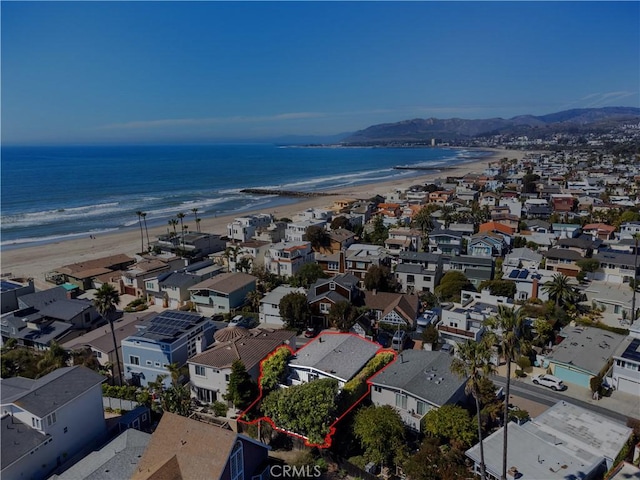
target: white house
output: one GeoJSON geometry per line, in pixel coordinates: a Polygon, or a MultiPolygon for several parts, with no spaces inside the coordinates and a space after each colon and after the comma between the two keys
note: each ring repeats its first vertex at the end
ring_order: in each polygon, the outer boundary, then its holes
{"type": "Polygon", "coordinates": [[[632,394],[640,397],[640,338],[626,337],[616,351],[613,356],[614,361],[613,365],[612,382],[614,387],[619,391],[632,394]]]}
{"type": "Polygon", "coordinates": [[[306,264],[315,262],[315,257],[310,242],[304,241],[288,241],[271,245],[265,258],[265,267],[267,271],[276,275],[287,277],[293,276],[306,264]]]}
{"type": "Polygon", "coordinates": [[[308,382],[322,378],[332,378],[338,381],[339,388],[343,387],[345,383],[355,376],[381,348],[379,344],[370,341],[352,333],[323,333],[299,349],[289,363],[289,372],[288,383],[295,385],[308,382]]]}
{"type": "Polygon", "coordinates": [[[104,441],[107,433],[103,409],[101,384],[106,378],[83,366],[60,368],[36,380],[21,377],[5,378],[0,381],[1,392],[2,426],[1,475],[3,480],[48,478],[50,472],[77,454],[91,449],[104,441]]]}
{"type": "Polygon", "coordinates": [[[260,372],[260,362],[279,346],[286,345],[295,351],[296,345],[296,332],[288,330],[254,329],[250,331],[239,327],[228,327],[217,332],[215,337],[219,340],[209,349],[193,357],[188,361],[191,389],[191,397],[205,403],[211,403],[223,400],[231,374],[232,365],[235,360],[240,360],[251,377],[257,382],[260,372]]]}
{"type": "Polygon", "coordinates": [[[285,232],[285,242],[301,242],[306,241],[306,232],[309,227],[316,227],[324,229],[327,222],[325,220],[317,219],[312,219],[308,220],[303,220],[301,221],[288,223],[285,232]]]}
{"type": "Polygon", "coordinates": [[[304,288],[296,288],[285,285],[280,285],[265,295],[260,302],[259,313],[259,319],[261,324],[267,324],[281,326],[285,325],[280,313],[279,304],[283,297],[291,293],[300,293],[306,295],[306,292],[304,288]]]}
{"type": "Polygon", "coordinates": [[[258,228],[266,228],[272,223],[273,219],[271,214],[260,213],[241,217],[235,218],[231,223],[227,224],[227,236],[232,240],[244,242],[252,238],[258,228]]]}

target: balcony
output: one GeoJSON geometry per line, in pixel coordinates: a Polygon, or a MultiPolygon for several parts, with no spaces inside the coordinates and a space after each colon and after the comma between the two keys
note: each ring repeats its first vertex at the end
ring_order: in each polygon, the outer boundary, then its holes
{"type": "Polygon", "coordinates": [[[438,325],[437,328],[438,330],[469,338],[475,338],[475,333],[470,331],[460,329],[452,327],[440,325],[438,325]]]}

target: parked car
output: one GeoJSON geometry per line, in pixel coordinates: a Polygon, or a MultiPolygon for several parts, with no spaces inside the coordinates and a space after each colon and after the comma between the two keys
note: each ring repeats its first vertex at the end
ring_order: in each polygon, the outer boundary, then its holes
{"type": "Polygon", "coordinates": [[[552,389],[556,391],[562,391],[567,388],[560,378],[547,374],[540,374],[532,377],[533,383],[537,385],[541,385],[552,389]]]}
{"type": "Polygon", "coordinates": [[[305,329],[304,336],[306,338],[311,338],[315,337],[318,333],[318,329],[315,327],[308,327],[305,329]]]}
{"type": "Polygon", "coordinates": [[[382,347],[387,348],[389,347],[391,343],[391,339],[389,334],[388,334],[384,331],[380,331],[377,337],[377,343],[381,345],[382,347]]]}
{"type": "Polygon", "coordinates": [[[394,333],[392,338],[391,345],[394,350],[400,351],[405,347],[409,337],[408,337],[407,333],[403,330],[399,330],[394,333]]]}
{"type": "Polygon", "coordinates": [[[451,345],[446,343],[441,346],[440,351],[443,352],[450,354],[452,354],[454,351],[454,347],[451,345]]]}
{"type": "Polygon", "coordinates": [[[235,327],[252,328],[254,324],[254,319],[249,317],[245,317],[242,315],[236,315],[229,323],[229,327],[235,327]]]}

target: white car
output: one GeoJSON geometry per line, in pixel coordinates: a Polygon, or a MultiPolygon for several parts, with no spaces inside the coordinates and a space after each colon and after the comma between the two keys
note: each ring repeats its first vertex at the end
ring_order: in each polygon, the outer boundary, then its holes
{"type": "Polygon", "coordinates": [[[552,375],[546,374],[540,374],[532,377],[533,383],[537,385],[541,385],[552,389],[556,391],[561,391],[567,388],[564,384],[561,379],[552,375]]]}

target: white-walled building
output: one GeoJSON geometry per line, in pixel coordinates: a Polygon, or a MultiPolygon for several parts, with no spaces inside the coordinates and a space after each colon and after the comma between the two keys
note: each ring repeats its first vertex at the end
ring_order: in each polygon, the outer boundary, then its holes
{"type": "Polygon", "coordinates": [[[227,236],[232,240],[244,242],[252,238],[258,228],[267,227],[272,223],[273,219],[272,214],[260,213],[258,214],[250,215],[243,217],[236,217],[231,223],[227,224],[227,236]]]}
{"type": "Polygon", "coordinates": [[[1,475],[3,480],[47,478],[54,469],[77,454],[96,446],[105,439],[107,433],[102,400],[102,383],[106,378],[83,366],[60,368],[36,380],[19,377],[1,379],[2,426],[1,475]]]}
{"type": "Polygon", "coordinates": [[[281,276],[288,277],[295,275],[305,264],[315,262],[315,257],[310,242],[304,241],[292,242],[283,242],[271,245],[265,258],[265,267],[268,272],[281,276]]]}

